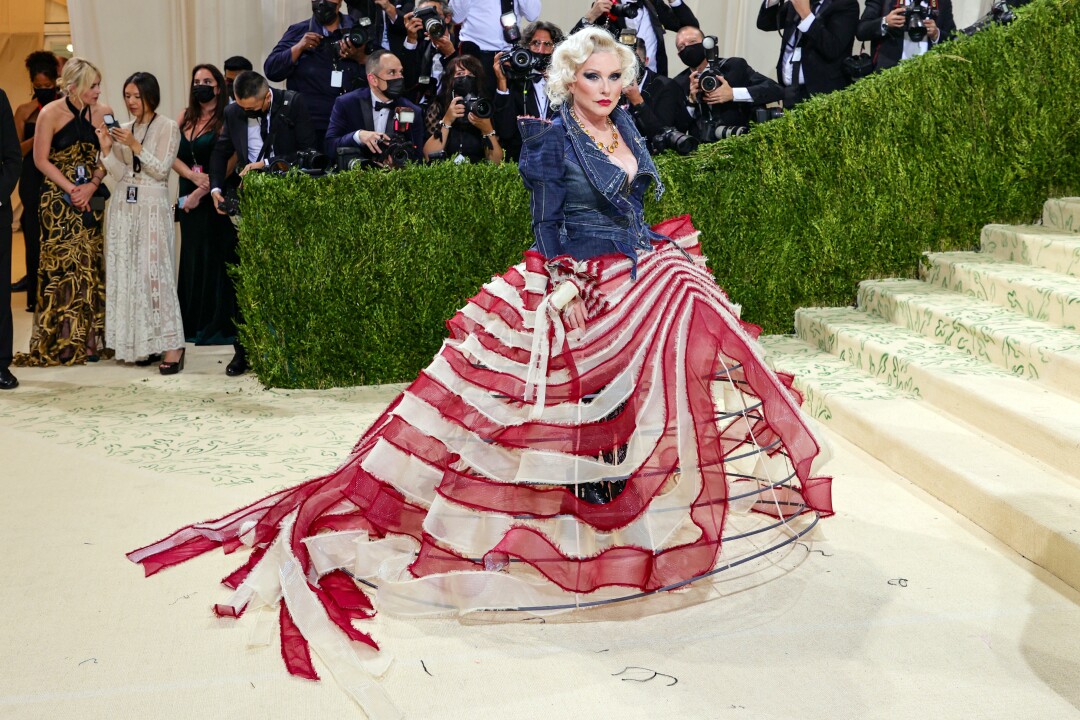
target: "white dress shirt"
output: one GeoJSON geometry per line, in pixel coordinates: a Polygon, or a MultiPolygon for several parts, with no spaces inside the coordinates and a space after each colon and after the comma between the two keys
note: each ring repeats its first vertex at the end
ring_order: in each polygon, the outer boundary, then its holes
{"type": "MultiPolygon", "coordinates": [[[[510,46],[504,41],[500,19],[502,12],[501,0],[451,0],[450,6],[455,22],[461,22],[462,26],[459,38],[461,42],[470,41],[474,43],[483,51],[493,52],[505,49],[510,46]]],[[[534,23],[541,15],[541,0],[514,0],[513,7],[519,18],[534,23]]]]}

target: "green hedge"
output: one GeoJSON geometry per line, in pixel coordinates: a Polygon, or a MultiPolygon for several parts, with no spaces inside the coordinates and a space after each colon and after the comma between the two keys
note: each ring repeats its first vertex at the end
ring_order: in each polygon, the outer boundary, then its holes
{"type": "MultiPolygon", "coordinates": [[[[708,146],[693,157],[663,156],[658,162],[669,193],[646,208],[649,221],[692,213],[717,280],[744,309],[744,317],[771,332],[789,332],[796,307],[851,304],[858,281],[871,277],[914,275],[922,251],[975,248],[982,225],[992,222],[1031,222],[1048,196],[1080,188],[1080,0],[1039,0],[1018,11],[1018,21],[949,43],[838,93],[816,99],[744,136],[708,146]]],[[[317,180],[304,177],[254,178],[247,183],[240,246],[239,295],[246,319],[241,334],[259,378],[270,387],[320,387],[406,381],[427,364],[445,336],[444,322],[487,280],[518,261],[530,241],[528,198],[513,164],[492,167],[439,165],[392,172],[354,172],[317,180]]]]}

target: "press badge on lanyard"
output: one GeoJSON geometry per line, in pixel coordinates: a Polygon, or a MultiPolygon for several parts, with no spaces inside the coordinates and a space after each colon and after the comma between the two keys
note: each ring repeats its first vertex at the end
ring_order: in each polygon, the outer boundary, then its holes
{"type": "Polygon", "coordinates": [[[343,70],[333,70],[331,74],[331,88],[343,88],[343,70]]]}
{"type": "Polygon", "coordinates": [[[138,186],[128,186],[126,190],[126,202],[129,204],[136,204],[138,201],[138,186]]]}

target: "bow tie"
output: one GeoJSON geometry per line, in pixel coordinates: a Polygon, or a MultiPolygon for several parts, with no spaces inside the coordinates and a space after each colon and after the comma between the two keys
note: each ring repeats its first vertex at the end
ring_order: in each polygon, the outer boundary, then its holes
{"type": "Polygon", "coordinates": [[[376,100],[374,106],[375,112],[379,112],[383,110],[390,110],[394,108],[394,102],[384,103],[376,100]]]}

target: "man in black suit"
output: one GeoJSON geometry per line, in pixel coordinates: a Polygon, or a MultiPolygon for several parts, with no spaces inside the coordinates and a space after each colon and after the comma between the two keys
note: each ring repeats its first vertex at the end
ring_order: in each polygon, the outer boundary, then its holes
{"type": "Polygon", "coordinates": [[[402,63],[393,53],[382,49],[374,51],[365,63],[369,87],[353,91],[338,98],[334,105],[325,142],[326,154],[335,157],[339,148],[361,148],[368,158],[379,156],[391,134],[407,137],[411,145],[409,156],[415,161],[420,160],[425,138],[422,111],[417,105],[402,97],[404,86],[402,63]],[[401,119],[411,110],[413,120],[407,126],[401,125],[401,119]]]}
{"type": "Polygon", "coordinates": [[[871,41],[871,52],[876,72],[894,66],[902,60],[922,54],[938,43],[949,38],[956,30],[951,0],[870,0],[866,0],[866,5],[857,29],[857,38],[862,41],[871,41]],[[906,28],[907,22],[905,12],[915,6],[925,14],[924,33],[917,33],[917,39],[912,38],[906,28]]]}
{"type": "Polygon", "coordinates": [[[701,92],[697,76],[709,66],[704,35],[697,27],[684,27],[677,32],[676,45],[680,58],[687,68],[674,79],[687,110],[694,119],[695,135],[704,142],[716,141],[717,137],[703,134],[708,127],[725,126],[745,127],[749,125],[754,107],[778,101],[783,98],[783,90],[776,82],[756,71],[741,57],[718,58],[721,80],[718,88],[708,93],[701,92]]]}
{"type": "Polygon", "coordinates": [[[784,105],[790,107],[813,95],[831,92],[846,87],[849,81],[843,70],[843,59],[850,57],[859,19],[858,0],[763,0],[757,20],[757,27],[764,31],[778,31],[782,33],[781,51],[777,67],[777,78],[785,90],[784,105]]]}
{"type": "Polygon", "coordinates": [[[0,89],[0,390],[9,390],[18,387],[18,381],[9,369],[13,356],[13,322],[11,307],[12,225],[13,216],[10,198],[20,177],[22,165],[22,153],[14,122],[13,112],[6,94],[0,89]]]}
{"type": "Polygon", "coordinates": [[[666,128],[673,127],[686,133],[692,125],[692,119],[687,110],[682,90],[678,83],[649,69],[648,57],[644,41],[638,37],[634,48],[639,61],[639,77],[637,83],[626,87],[623,93],[628,103],[628,109],[642,135],[650,141],[666,128]]]}
{"type": "Polygon", "coordinates": [[[415,5],[415,9],[405,13],[404,20],[406,35],[404,56],[398,56],[402,60],[406,91],[404,97],[424,108],[435,98],[443,70],[459,54],[453,36],[453,30],[440,0],[422,0],[415,5]],[[414,15],[419,10],[427,14],[433,10],[443,26],[443,34],[435,39],[429,38],[424,21],[414,15]]]}
{"type": "MultiPolygon", "coordinates": [[[[294,156],[298,151],[316,149],[316,137],[304,99],[298,92],[271,89],[264,76],[252,71],[246,71],[237,76],[234,82],[235,102],[225,108],[223,126],[211,155],[210,168],[211,197],[219,213],[225,214],[222,205],[224,198],[223,190],[231,180],[227,178],[229,161],[235,155],[241,178],[251,170],[264,168],[275,158],[294,156]]],[[[234,346],[234,358],[225,369],[229,376],[242,375],[248,368],[245,351],[238,341],[234,346]]]]}
{"type": "Polygon", "coordinates": [[[345,0],[349,17],[359,25],[366,18],[371,21],[370,28],[374,34],[376,46],[399,54],[406,40],[403,5],[408,4],[394,0],[345,0]]]}
{"type": "Polygon", "coordinates": [[[516,118],[523,116],[551,119],[556,113],[556,108],[550,104],[546,91],[546,71],[555,47],[564,40],[564,35],[559,27],[549,22],[537,21],[527,26],[520,42],[521,46],[529,50],[533,56],[541,61],[541,65],[526,77],[508,77],[502,66],[503,59],[509,54],[506,50],[496,54],[493,66],[496,83],[496,92],[493,104],[493,127],[508,157],[516,161],[520,155],[522,145],[516,118]]]}
{"type": "Polygon", "coordinates": [[[623,29],[628,28],[635,30],[639,38],[645,41],[647,54],[650,58],[649,69],[667,77],[669,73],[664,37],[664,29],[676,32],[686,26],[699,27],[699,20],[683,0],[632,0],[641,4],[634,18],[620,16],[612,17],[611,8],[617,4],[628,5],[627,0],[593,0],[589,10],[573,28],[571,34],[588,24],[604,27],[616,35],[623,29]]]}

